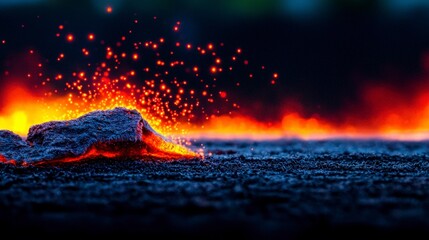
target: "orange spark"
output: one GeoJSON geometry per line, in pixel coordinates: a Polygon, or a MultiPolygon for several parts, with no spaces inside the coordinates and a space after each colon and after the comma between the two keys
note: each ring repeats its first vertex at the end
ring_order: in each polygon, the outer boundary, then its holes
{"type": "Polygon", "coordinates": [[[66,37],[66,39],[69,43],[70,42],[74,41],[74,36],[72,34],[68,34],[66,37]]]}
{"type": "Polygon", "coordinates": [[[94,34],[90,33],[89,35],[88,33],[88,40],[93,41],[95,38],[94,34]]]}

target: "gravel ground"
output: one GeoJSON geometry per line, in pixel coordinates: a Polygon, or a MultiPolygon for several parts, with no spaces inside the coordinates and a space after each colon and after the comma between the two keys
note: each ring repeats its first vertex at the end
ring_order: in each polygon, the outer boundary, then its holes
{"type": "Polygon", "coordinates": [[[393,237],[403,233],[409,236],[429,235],[429,151],[428,142],[356,141],[299,141],[290,140],[269,142],[229,141],[203,141],[206,151],[213,153],[202,160],[163,162],[154,160],[136,161],[124,159],[109,160],[101,159],[34,167],[17,167],[12,165],[0,164],[0,231],[16,237],[29,236],[58,237],[62,235],[127,236],[179,237],[216,239],[233,235],[248,239],[270,238],[293,239],[316,237],[344,238],[381,237],[393,237]]]}

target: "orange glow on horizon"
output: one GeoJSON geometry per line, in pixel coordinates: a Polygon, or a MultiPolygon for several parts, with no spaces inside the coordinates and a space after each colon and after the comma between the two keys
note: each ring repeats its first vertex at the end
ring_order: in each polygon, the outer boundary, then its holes
{"type": "MultiPolygon", "coordinates": [[[[429,93],[419,95],[416,99],[416,105],[412,107],[407,105],[399,106],[395,109],[380,109],[372,118],[361,118],[350,115],[347,122],[340,124],[335,124],[316,116],[304,117],[296,112],[286,112],[282,118],[272,122],[258,121],[249,116],[237,115],[233,116],[227,115],[209,118],[209,120],[201,125],[191,124],[184,122],[180,123],[176,129],[162,130],[156,120],[146,117],[144,112],[142,114],[156,130],[163,134],[188,138],[229,139],[245,139],[260,140],[290,138],[311,139],[350,138],[380,138],[406,140],[418,140],[429,139],[429,93]]],[[[22,136],[26,135],[29,128],[33,125],[53,120],[67,120],[83,115],[91,111],[110,109],[119,106],[135,109],[132,105],[128,105],[125,100],[108,104],[104,102],[94,103],[89,106],[80,109],[79,100],[70,94],[63,97],[51,98],[42,101],[24,88],[16,86],[7,88],[3,97],[8,100],[6,105],[0,112],[0,129],[10,130],[22,136]],[[67,105],[68,111],[61,110],[67,105]]],[[[372,88],[364,93],[368,99],[382,95],[386,97],[393,93],[382,89],[372,88]]],[[[226,97],[225,91],[218,93],[226,97]]],[[[166,86],[162,84],[161,89],[166,90],[166,86]]],[[[374,106],[375,110],[382,107],[374,106]]],[[[78,76],[85,76],[82,72],[78,76]]],[[[203,95],[208,94],[204,90],[203,95]]]]}
{"type": "Polygon", "coordinates": [[[251,117],[241,116],[232,117],[228,115],[212,118],[204,126],[192,126],[186,129],[187,137],[193,139],[217,139],[232,140],[236,139],[251,140],[266,140],[289,139],[317,140],[320,139],[378,139],[403,140],[425,140],[429,139],[429,128],[419,127],[416,129],[403,129],[397,126],[387,124],[375,129],[368,129],[364,127],[351,125],[335,126],[329,123],[314,117],[307,118],[303,117],[296,113],[291,113],[284,116],[280,122],[270,123],[255,120],[251,117]]]}
{"type": "Polygon", "coordinates": [[[239,115],[225,115],[211,118],[201,126],[191,126],[187,131],[191,138],[247,139],[259,140],[293,138],[304,139],[325,139],[340,138],[363,139],[371,138],[397,140],[429,140],[429,91],[425,91],[428,88],[424,85],[416,86],[409,90],[412,94],[404,94],[403,89],[395,89],[388,85],[368,85],[362,88],[361,99],[357,105],[349,108],[344,112],[338,113],[342,120],[334,122],[316,115],[305,117],[298,112],[285,110],[282,117],[271,122],[255,120],[253,116],[239,115]]]}

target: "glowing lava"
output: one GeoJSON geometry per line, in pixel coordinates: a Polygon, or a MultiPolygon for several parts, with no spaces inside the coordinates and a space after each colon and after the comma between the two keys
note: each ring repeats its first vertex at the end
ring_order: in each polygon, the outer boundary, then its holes
{"type": "Polygon", "coordinates": [[[149,124],[141,116],[137,111],[124,108],[116,108],[112,110],[91,112],[79,118],[67,121],[54,121],[32,126],[25,140],[11,132],[6,130],[0,131],[0,161],[15,164],[39,164],[57,162],[68,162],[100,157],[107,158],[132,159],[144,160],[150,158],[169,160],[196,158],[201,156],[184,147],[174,143],[154,131],[149,124]]]}

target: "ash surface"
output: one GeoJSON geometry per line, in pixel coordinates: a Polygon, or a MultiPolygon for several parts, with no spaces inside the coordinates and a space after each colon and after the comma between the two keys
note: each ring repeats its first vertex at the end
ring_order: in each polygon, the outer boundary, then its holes
{"type": "Polygon", "coordinates": [[[81,236],[135,236],[204,238],[213,239],[235,236],[246,239],[301,239],[317,237],[360,239],[368,237],[397,237],[399,233],[411,237],[422,235],[425,239],[429,234],[429,148],[427,142],[355,141],[332,140],[328,141],[299,141],[290,140],[269,142],[231,141],[203,141],[206,151],[213,153],[204,160],[188,160],[169,162],[159,161],[155,159],[140,161],[125,159],[99,159],[80,162],[26,167],[0,164],[0,227],[3,234],[11,233],[13,237],[31,236],[56,237],[62,234],[81,236]]]}

